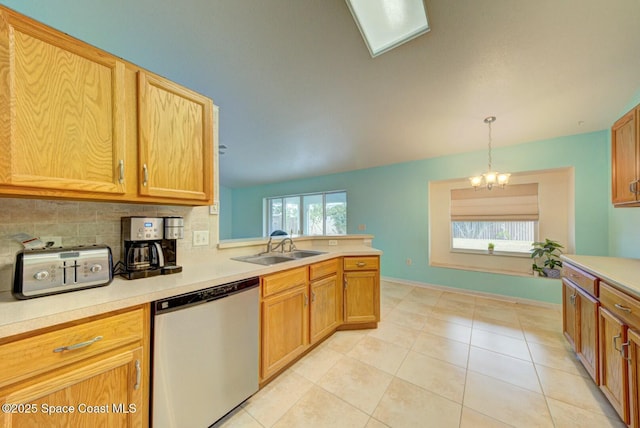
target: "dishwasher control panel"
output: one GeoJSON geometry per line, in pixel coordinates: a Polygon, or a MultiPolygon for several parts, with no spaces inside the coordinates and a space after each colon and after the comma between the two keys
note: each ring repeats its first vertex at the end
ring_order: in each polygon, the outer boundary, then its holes
{"type": "Polygon", "coordinates": [[[155,314],[160,314],[189,306],[214,300],[229,296],[245,290],[259,286],[259,277],[254,277],[244,280],[238,281],[231,283],[223,284],[161,300],[155,302],[153,308],[155,314]]]}

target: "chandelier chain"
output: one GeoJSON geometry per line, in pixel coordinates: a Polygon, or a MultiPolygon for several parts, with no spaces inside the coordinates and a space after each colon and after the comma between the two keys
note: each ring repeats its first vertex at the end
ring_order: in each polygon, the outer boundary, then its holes
{"type": "Polygon", "coordinates": [[[491,151],[492,147],[491,145],[492,141],[492,125],[490,120],[488,123],[489,132],[488,149],[488,171],[492,171],[492,155],[491,151]]]}

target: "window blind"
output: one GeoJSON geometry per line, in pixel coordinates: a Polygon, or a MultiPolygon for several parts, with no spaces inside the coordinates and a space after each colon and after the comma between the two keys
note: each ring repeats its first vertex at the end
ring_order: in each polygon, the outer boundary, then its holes
{"type": "Polygon", "coordinates": [[[538,201],[538,183],[528,183],[530,184],[509,185],[504,188],[495,188],[491,190],[484,189],[476,190],[469,188],[451,190],[451,198],[450,213],[452,221],[537,221],[539,216],[538,201]]]}

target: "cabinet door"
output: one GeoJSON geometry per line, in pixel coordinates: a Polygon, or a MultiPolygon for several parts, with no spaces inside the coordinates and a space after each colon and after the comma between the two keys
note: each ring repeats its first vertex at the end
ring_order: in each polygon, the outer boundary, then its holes
{"type": "Polygon", "coordinates": [[[311,301],[310,308],[310,340],[312,344],[332,333],[337,328],[341,321],[341,288],[339,284],[337,275],[335,274],[326,278],[312,282],[310,286],[311,301]]]}
{"type": "Polygon", "coordinates": [[[630,412],[630,426],[634,428],[640,427],[640,334],[634,330],[628,330],[629,354],[629,362],[630,390],[629,394],[630,412]]]}
{"type": "Polygon", "coordinates": [[[611,131],[612,147],[612,201],[613,205],[632,203],[638,200],[638,187],[639,165],[637,133],[638,108],[628,113],[616,122],[613,126],[611,131]]]}
{"type": "Polygon", "coordinates": [[[576,307],[576,287],[567,280],[563,278],[562,280],[563,290],[563,334],[575,352],[576,349],[576,316],[577,312],[576,307]]]}
{"type": "Polygon", "coordinates": [[[599,307],[599,323],[600,373],[600,388],[625,423],[629,423],[628,376],[628,370],[627,363],[622,353],[622,345],[627,341],[627,326],[619,320],[603,307],[599,307]]]}
{"type": "Polygon", "coordinates": [[[309,315],[307,285],[302,285],[273,296],[262,301],[262,324],[261,369],[262,379],[266,379],[285,366],[303,352],[307,348],[309,341],[309,315]]]}
{"type": "Polygon", "coordinates": [[[125,67],[122,61],[88,45],[22,16],[0,9],[0,68],[2,77],[0,81],[0,143],[3,153],[0,157],[0,187],[15,194],[20,187],[23,195],[38,194],[39,188],[61,196],[74,196],[74,192],[122,194],[125,190],[120,162],[124,166],[124,79],[125,67]]]}
{"type": "Polygon", "coordinates": [[[344,319],[345,323],[366,323],[379,321],[379,292],[378,275],[377,271],[369,271],[365,272],[346,272],[344,276],[344,319]]]}
{"type": "Polygon", "coordinates": [[[142,379],[142,370],[146,370],[141,347],[105,358],[89,360],[72,366],[64,370],[55,371],[15,385],[0,392],[0,401],[12,411],[0,413],[0,424],[4,427],[21,427],[25,426],[42,427],[135,427],[145,426],[147,422],[144,401],[149,398],[143,396],[142,379]],[[21,407],[10,408],[15,403],[25,404],[21,407]]]}
{"type": "Polygon", "coordinates": [[[213,198],[212,190],[213,182],[212,166],[213,126],[213,105],[211,100],[165,79],[140,71],[138,75],[139,142],[139,191],[141,195],[170,198],[196,200],[210,203],[213,198]]]}
{"type": "Polygon", "coordinates": [[[576,322],[576,332],[575,351],[585,368],[597,385],[599,385],[599,369],[598,346],[598,315],[599,303],[595,298],[576,286],[575,296],[576,312],[577,317],[576,322]]]}

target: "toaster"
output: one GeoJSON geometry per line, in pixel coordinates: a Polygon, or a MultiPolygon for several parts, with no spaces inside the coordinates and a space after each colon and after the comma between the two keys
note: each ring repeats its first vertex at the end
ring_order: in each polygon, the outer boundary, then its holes
{"type": "Polygon", "coordinates": [[[16,256],[12,294],[18,299],[25,299],[95,287],[110,285],[113,278],[113,261],[111,249],[105,245],[92,245],[88,246],[64,247],[40,249],[25,249],[18,252],[16,256]]]}

